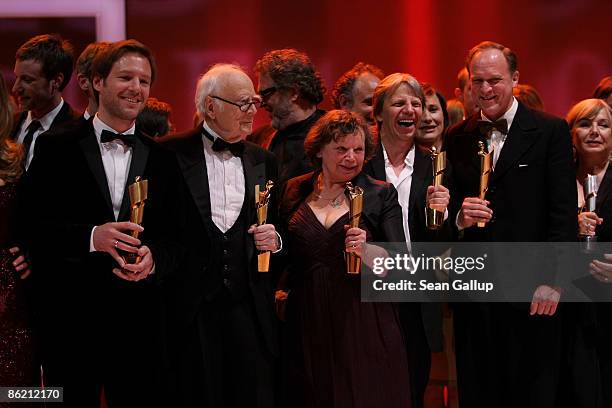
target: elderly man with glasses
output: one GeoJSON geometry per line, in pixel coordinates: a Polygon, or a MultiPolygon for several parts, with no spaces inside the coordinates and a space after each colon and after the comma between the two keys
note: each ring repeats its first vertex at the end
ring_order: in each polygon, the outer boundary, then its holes
{"type": "MultiPolygon", "coordinates": [[[[274,300],[270,273],[258,272],[258,251],[279,251],[282,244],[273,224],[256,225],[255,187],[260,185],[262,192],[267,181],[277,182],[277,163],[272,154],[252,143],[243,140],[252,130],[254,116],[261,103],[250,79],[241,68],[228,64],[217,64],[202,76],[197,85],[195,101],[199,115],[204,119],[201,125],[189,132],[160,139],[163,144],[175,152],[192,200],[186,210],[191,223],[186,232],[187,260],[182,272],[172,284],[174,290],[171,294],[171,332],[177,344],[175,358],[178,380],[179,405],[187,407],[203,406],[220,407],[270,407],[274,405],[273,384],[275,359],[278,354],[276,319],[273,308],[274,300]]],[[[274,203],[269,204],[268,222],[274,220],[274,203]]],[[[278,190],[272,189],[271,199],[278,197],[278,190]]]]}

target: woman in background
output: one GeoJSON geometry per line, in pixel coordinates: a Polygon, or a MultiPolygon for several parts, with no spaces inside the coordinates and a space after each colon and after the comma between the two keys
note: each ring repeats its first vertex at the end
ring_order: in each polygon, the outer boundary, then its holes
{"type": "MultiPolygon", "coordinates": [[[[596,199],[596,207],[594,212],[582,212],[578,214],[579,231],[580,235],[596,235],[599,242],[612,242],[612,169],[609,165],[612,148],[612,110],[603,99],[587,99],[580,102],[570,109],[566,119],[570,128],[576,153],[576,179],[578,190],[578,208],[582,208],[584,204],[583,182],[588,174],[595,175],[599,186],[596,199]]],[[[603,407],[612,406],[612,328],[610,317],[612,313],[612,303],[595,303],[597,330],[596,357],[600,368],[601,386],[604,400],[603,407]]],[[[612,256],[607,260],[593,260],[590,265],[590,272],[593,278],[612,289],[612,256]]],[[[577,381],[583,381],[581,373],[576,373],[577,381]]],[[[584,387],[591,387],[587,382],[584,387]]],[[[591,346],[587,343],[585,347],[591,346]]]]}
{"type": "Polygon", "coordinates": [[[22,147],[9,139],[9,135],[12,128],[12,108],[3,77],[0,74],[0,386],[33,386],[38,384],[39,372],[35,359],[33,334],[25,304],[23,281],[29,273],[23,257],[18,254],[19,250],[16,246],[16,216],[17,184],[23,172],[22,160],[24,156],[22,147]]]}
{"type": "Polygon", "coordinates": [[[418,147],[427,152],[429,152],[434,145],[439,152],[442,149],[444,132],[449,125],[449,115],[447,109],[447,104],[443,95],[438,92],[428,83],[422,83],[421,85],[425,98],[425,106],[419,123],[418,132],[416,133],[415,140],[418,147]]]}

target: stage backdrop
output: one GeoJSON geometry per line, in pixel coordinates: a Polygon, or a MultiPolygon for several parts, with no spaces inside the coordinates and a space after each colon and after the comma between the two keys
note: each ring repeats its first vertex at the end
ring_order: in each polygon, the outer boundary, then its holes
{"type": "MultiPolygon", "coordinates": [[[[329,90],[336,78],[358,61],[376,64],[387,73],[399,71],[409,72],[422,81],[430,82],[450,98],[456,85],[456,76],[470,47],[483,40],[498,41],[514,49],[519,57],[520,82],[534,85],[542,95],[547,111],[563,117],[572,103],[590,96],[598,81],[604,76],[612,74],[611,24],[612,2],[605,0],[515,0],[511,2],[498,0],[401,1],[379,0],[313,0],[306,2],[279,0],[126,0],[126,31],[128,37],[138,39],[152,48],[157,56],[159,75],[151,95],[170,103],[174,110],[173,118],[179,130],[190,127],[194,110],[194,86],[199,74],[212,64],[218,62],[235,62],[251,70],[256,60],[268,50],[292,46],[309,54],[323,76],[329,90]]],[[[89,33],[76,34],[72,24],[38,25],[20,22],[17,38],[11,33],[11,43],[2,42],[0,67],[10,83],[16,45],[44,29],[58,32],[74,39],[79,53],[89,33]]],[[[66,98],[81,108],[84,102],[71,91],[66,98]]],[[[257,124],[268,122],[267,114],[262,111],[257,114],[257,124]]],[[[0,34],[5,40],[7,24],[0,23],[0,34]]],[[[331,107],[328,98],[322,107],[331,107]]]]}

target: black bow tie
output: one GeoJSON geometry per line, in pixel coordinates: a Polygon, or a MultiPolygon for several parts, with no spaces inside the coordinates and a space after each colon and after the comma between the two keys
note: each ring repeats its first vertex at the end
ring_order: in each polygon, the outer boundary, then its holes
{"type": "Polygon", "coordinates": [[[242,140],[234,143],[229,143],[222,139],[223,138],[218,137],[213,141],[213,137],[206,132],[203,132],[206,137],[213,142],[212,146],[213,151],[218,152],[228,151],[236,157],[242,157],[244,150],[244,143],[242,140]]]}
{"type": "Polygon", "coordinates": [[[101,143],[107,143],[115,141],[113,140],[118,140],[122,141],[125,145],[129,147],[133,147],[136,139],[136,136],[133,134],[120,134],[112,132],[113,131],[103,130],[101,136],[101,143]]]}
{"type": "Polygon", "coordinates": [[[509,134],[508,133],[508,124],[506,119],[500,119],[494,122],[483,120],[478,120],[478,126],[482,134],[488,137],[494,129],[505,135],[509,134]]]}

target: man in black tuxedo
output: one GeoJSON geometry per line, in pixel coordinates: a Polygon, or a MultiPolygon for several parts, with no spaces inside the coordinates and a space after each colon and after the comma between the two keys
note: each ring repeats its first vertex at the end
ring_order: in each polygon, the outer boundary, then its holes
{"type": "Polygon", "coordinates": [[[12,138],[23,144],[26,155],[25,165],[27,170],[31,162],[37,137],[43,132],[54,129],[61,124],[74,119],[78,116],[72,109],[68,103],[63,100],[61,93],[70,80],[74,62],[72,45],[57,35],[40,35],[30,39],[19,48],[16,54],[16,59],[14,71],[16,78],[12,91],[21,112],[15,116],[12,138]]]}
{"type": "Polygon", "coordinates": [[[277,157],[279,168],[279,181],[281,185],[292,178],[312,171],[312,167],[304,152],[304,141],[309,130],[325,112],[316,107],[324,100],[325,90],[321,76],[307,55],[294,49],[281,49],[268,52],[256,62],[255,68],[258,78],[258,93],[262,99],[262,107],[268,111],[271,119],[270,125],[277,131],[273,134],[266,132],[266,136],[262,145],[277,157]]]}
{"type": "MultiPolygon", "coordinates": [[[[395,73],[381,80],[373,93],[373,115],[376,120],[379,138],[379,144],[374,157],[364,165],[364,172],[377,179],[392,183],[398,192],[398,199],[402,209],[404,228],[407,242],[449,241],[450,237],[447,208],[450,198],[448,189],[443,186],[433,187],[432,159],[415,146],[415,138],[425,102],[425,97],[418,81],[409,74],[395,73]],[[426,205],[431,205],[438,210],[446,213],[444,225],[440,231],[428,230],[426,223],[426,205]]],[[[412,405],[416,408],[423,407],[426,388],[428,383],[431,365],[431,352],[442,352],[442,312],[440,303],[402,303],[400,307],[400,317],[406,333],[406,343],[410,374],[412,405]]]]}
{"type": "MultiPolygon", "coordinates": [[[[508,48],[492,42],[483,42],[470,50],[466,64],[470,76],[472,97],[480,108],[480,112],[473,114],[450,130],[447,139],[448,158],[453,168],[453,188],[451,195],[456,215],[452,217],[458,234],[465,241],[488,242],[520,242],[575,241],[577,234],[576,209],[576,188],[569,131],[565,121],[527,108],[513,97],[512,90],[519,78],[516,55],[508,48]],[[493,170],[485,200],[479,199],[479,141],[486,143],[493,152],[493,170]],[[477,228],[476,222],[485,222],[485,228],[477,228]]],[[[455,311],[456,346],[460,405],[474,407],[556,406],[555,398],[559,376],[561,314],[556,312],[561,293],[554,286],[554,258],[543,267],[539,286],[527,289],[534,295],[531,304],[458,304],[455,311]]],[[[521,274],[520,264],[525,259],[509,273],[521,274]]]]}
{"type": "MultiPolygon", "coordinates": [[[[264,186],[268,180],[277,183],[277,163],[271,153],[243,139],[252,132],[253,118],[261,101],[255,93],[251,80],[239,67],[227,64],[217,64],[204,74],[197,85],[196,100],[198,113],[204,120],[200,126],[186,133],[162,138],[161,142],[176,153],[186,183],[195,204],[193,214],[189,213],[189,261],[175,281],[176,293],[173,300],[178,334],[178,393],[181,406],[240,407],[274,407],[274,367],[278,346],[273,288],[270,273],[257,272],[257,250],[279,251],[281,243],[272,223],[256,227],[255,185],[264,186]]],[[[273,221],[275,205],[270,203],[268,222],[273,221]]],[[[272,191],[272,197],[277,198],[279,191],[276,185],[272,191]]]]}
{"type": "Polygon", "coordinates": [[[63,133],[42,135],[37,144],[35,157],[24,181],[25,205],[22,218],[27,230],[37,288],[37,298],[45,384],[49,386],[63,386],[66,405],[77,407],[99,407],[102,388],[110,407],[163,406],[162,374],[164,366],[162,314],[159,285],[175,268],[182,250],[177,243],[182,223],[182,179],[174,156],[140,134],[135,127],[135,119],[144,105],[155,77],[155,65],[150,50],[134,39],[115,43],[96,56],[93,65],[93,85],[99,97],[99,111],[91,121],[80,121],[63,129],[63,133]],[[142,226],[130,222],[130,200],[127,188],[140,176],[149,183],[142,226]],[[141,258],[134,264],[126,263],[120,255],[134,252],[141,258]],[[139,239],[132,236],[135,231],[140,232],[139,239]]]}

